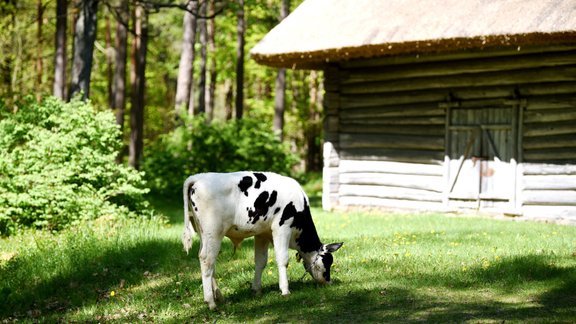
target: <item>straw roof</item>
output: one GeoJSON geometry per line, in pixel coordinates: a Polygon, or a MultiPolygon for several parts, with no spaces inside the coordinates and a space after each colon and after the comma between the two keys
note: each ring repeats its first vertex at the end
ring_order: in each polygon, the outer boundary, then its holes
{"type": "Polygon", "coordinates": [[[358,58],[366,58],[401,54],[483,49],[497,47],[519,47],[527,45],[562,44],[576,44],[576,0],[305,0],[298,8],[265,36],[251,51],[251,55],[258,63],[277,67],[300,68],[321,68],[325,63],[358,58]]]}

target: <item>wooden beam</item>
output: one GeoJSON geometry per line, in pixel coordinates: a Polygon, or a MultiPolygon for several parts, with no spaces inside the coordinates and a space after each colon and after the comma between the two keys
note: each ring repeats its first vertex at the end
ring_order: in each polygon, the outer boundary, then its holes
{"type": "Polygon", "coordinates": [[[340,171],[343,173],[368,172],[367,171],[383,173],[408,174],[418,175],[439,176],[443,176],[444,168],[441,163],[432,164],[412,163],[381,161],[350,160],[343,160],[340,161],[340,171]]]}
{"type": "Polygon", "coordinates": [[[465,60],[455,60],[439,62],[431,62],[407,65],[387,65],[377,66],[347,70],[347,73],[343,74],[341,82],[344,85],[359,83],[385,81],[427,77],[455,76],[464,73],[468,74],[493,72],[510,71],[545,67],[546,68],[559,66],[576,64],[576,52],[568,51],[569,52],[548,53],[544,56],[540,53],[528,55],[524,55],[500,57],[482,57],[465,60]]]}
{"type": "Polygon", "coordinates": [[[524,175],[522,183],[524,190],[576,190],[576,175],[524,175]]]}
{"type": "Polygon", "coordinates": [[[347,94],[376,93],[380,93],[404,91],[423,89],[446,89],[464,87],[497,86],[516,85],[527,83],[533,83],[535,79],[539,82],[571,82],[576,81],[576,67],[572,66],[557,68],[550,67],[525,70],[506,71],[472,74],[464,74],[435,77],[428,77],[399,80],[376,82],[370,82],[351,84],[341,88],[342,93],[347,94]]]}
{"type": "Polygon", "coordinates": [[[420,136],[381,134],[352,134],[340,133],[340,147],[345,150],[349,148],[383,148],[390,149],[394,148],[403,149],[419,149],[444,151],[444,137],[420,136]]]}

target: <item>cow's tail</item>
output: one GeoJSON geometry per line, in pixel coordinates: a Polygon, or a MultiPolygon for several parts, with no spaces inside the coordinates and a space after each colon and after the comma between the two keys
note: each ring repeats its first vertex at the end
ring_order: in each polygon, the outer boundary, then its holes
{"type": "Polygon", "coordinates": [[[192,239],[195,232],[190,218],[194,216],[190,212],[191,207],[190,190],[194,183],[196,179],[194,176],[189,176],[184,183],[183,188],[184,215],[184,231],[182,237],[182,241],[185,252],[186,250],[187,255],[192,246],[192,239]]]}

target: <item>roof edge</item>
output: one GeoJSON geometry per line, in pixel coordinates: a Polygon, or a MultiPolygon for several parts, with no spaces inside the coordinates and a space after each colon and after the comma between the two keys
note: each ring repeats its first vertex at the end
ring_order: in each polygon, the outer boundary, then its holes
{"type": "Polygon", "coordinates": [[[513,48],[520,50],[522,46],[563,45],[576,45],[576,30],[566,32],[542,33],[534,33],[510,35],[490,35],[467,38],[456,38],[432,40],[413,41],[398,43],[387,43],[352,47],[332,48],[322,50],[305,52],[277,53],[265,54],[251,51],[250,55],[259,64],[280,68],[301,69],[323,69],[333,63],[363,58],[372,58],[410,54],[441,53],[474,50],[486,50],[498,48],[508,49],[513,48]]]}

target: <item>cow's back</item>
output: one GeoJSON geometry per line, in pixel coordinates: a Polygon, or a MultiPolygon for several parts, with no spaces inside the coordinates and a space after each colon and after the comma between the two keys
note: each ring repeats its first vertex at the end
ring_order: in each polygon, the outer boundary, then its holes
{"type": "Polygon", "coordinates": [[[205,222],[220,222],[222,231],[228,236],[247,237],[269,232],[274,225],[278,225],[284,209],[287,205],[291,204],[300,210],[304,207],[306,197],[300,186],[294,179],[269,172],[253,172],[243,171],[231,173],[207,173],[196,175],[191,194],[192,201],[194,206],[195,214],[205,222]]]}

